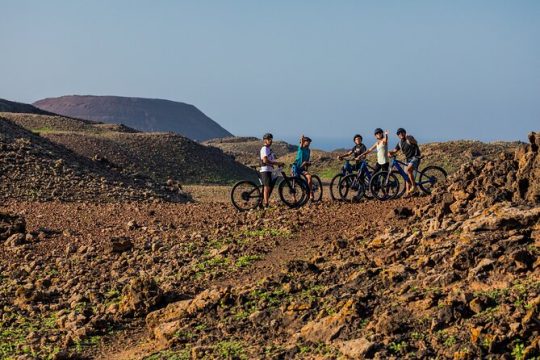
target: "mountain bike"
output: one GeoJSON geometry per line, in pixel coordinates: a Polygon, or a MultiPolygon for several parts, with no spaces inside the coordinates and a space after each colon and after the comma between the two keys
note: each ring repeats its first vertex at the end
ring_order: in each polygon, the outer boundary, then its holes
{"type": "Polygon", "coordinates": [[[340,201],[341,197],[339,189],[339,185],[343,177],[344,177],[350,174],[353,174],[354,170],[353,171],[353,166],[351,165],[349,160],[346,160],[344,164],[341,169],[341,172],[335,175],[332,179],[330,183],[330,195],[333,201],[340,201]]]}
{"type": "MultiPolygon", "coordinates": [[[[281,166],[273,174],[270,189],[270,197],[277,184],[279,196],[282,202],[291,208],[295,208],[301,206],[306,203],[309,195],[307,182],[303,179],[286,175],[281,166]]],[[[247,211],[261,206],[263,199],[263,185],[259,170],[257,171],[258,180],[258,184],[250,180],[243,180],[238,182],[232,187],[230,195],[231,200],[235,208],[240,211],[247,211]]],[[[258,167],[252,166],[256,171],[258,167]]]]}
{"type": "MultiPolygon", "coordinates": [[[[318,202],[322,200],[323,190],[322,181],[318,175],[311,174],[312,182],[313,202],[318,202]]],[[[304,180],[306,184],[308,184],[307,177],[303,174],[299,173],[297,168],[294,164],[291,168],[291,176],[304,180]]],[[[305,201],[307,202],[309,200],[309,196],[305,201]]],[[[306,172],[308,168],[306,165],[306,172]]],[[[309,188],[308,190],[308,196],[309,194],[309,188]]]]}
{"type": "MultiPolygon", "coordinates": [[[[404,193],[406,188],[405,183],[409,181],[409,177],[404,168],[408,165],[404,162],[397,160],[395,156],[391,156],[390,171],[383,171],[376,174],[372,177],[369,187],[372,193],[377,199],[384,200],[401,197],[404,193]],[[401,177],[400,179],[397,175],[401,177]]],[[[435,184],[445,182],[448,173],[442,168],[438,166],[431,165],[419,171],[415,169],[413,173],[416,185],[426,194],[430,194],[432,189],[435,184]]]]}
{"type": "Polygon", "coordinates": [[[368,199],[372,199],[373,197],[369,188],[369,184],[373,174],[374,174],[374,168],[369,165],[365,159],[359,163],[359,169],[357,173],[344,176],[340,181],[338,187],[340,196],[342,200],[353,201],[358,201],[364,196],[368,199]]]}

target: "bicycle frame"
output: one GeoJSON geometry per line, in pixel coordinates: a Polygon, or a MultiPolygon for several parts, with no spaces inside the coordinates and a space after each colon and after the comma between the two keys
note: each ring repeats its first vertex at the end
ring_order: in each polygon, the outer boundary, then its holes
{"type": "MultiPolygon", "coordinates": [[[[282,168],[280,168],[279,175],[273,178],[271,182],[270,187],[269,198],[272,194],[274,189],[280,182],[284,181],[286,182],[288,187],[291,188],[295,188],[293,187],[295,186],[291,185],[290,180],[291,178],[287,176],[282,168]]],[[[263,188],[262,178],[261,180],[260,171],[256,174],[258,175],[259,185],[260,188],[263,188]]],[[[293,177],[293,182],[296,177],[293,177]]]]}
{"type": "MultiPolygon", "coordinates": [[[[403,162],[398,160],[394,157],[393,156],[390,166],[390,170],[393,171],[393,169],[397,170],[397,171],[402,177],[406,182],[410,182],[409,177],[407,173],[404,169],[407,165],[407,164],[403,162]]],[[[418,184],[417,180],[416,179],[419,172],[418,169],[414,169],[413,175],[414,174],[415,183],[418,184]]]]}

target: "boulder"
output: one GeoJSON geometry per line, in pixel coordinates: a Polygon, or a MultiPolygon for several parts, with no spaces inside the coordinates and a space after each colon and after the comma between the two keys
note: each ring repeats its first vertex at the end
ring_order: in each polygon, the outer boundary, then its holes
{"type": "Polygon", "coordinates": [[[376,348],[376,344],[364,338],[355,339],[346,341],[336,344],[342,354],[349,358],[354,359],[358,359],[371,358],[376,348]]]}
{"type": "Polygon", "coordinates": [[[131,280],[129,284],[125,286],[122,292],[122,299],[119,305],[119,313],[124,316],[140,316],[146,314],[160,304],[163,298],[162,292],[154,280],[148,277],[139,277],[131,280]]]}

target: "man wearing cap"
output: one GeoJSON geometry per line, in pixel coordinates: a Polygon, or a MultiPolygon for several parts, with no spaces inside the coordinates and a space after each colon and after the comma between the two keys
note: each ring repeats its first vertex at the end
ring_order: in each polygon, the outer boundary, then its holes
{"type": "Polygon", "coordinates": [[[295,170],[298,174],[302,174],[306,177],[308,184],[310,192],[310,200],[313,200],[314,196],[312,188],[312,177],[309,173],[307,169],[311,165],[310,160],[310,151],[309,147],[312,140],[308,137],[302,135],[300,139],[300,143],[294,164],[295,170]]]}

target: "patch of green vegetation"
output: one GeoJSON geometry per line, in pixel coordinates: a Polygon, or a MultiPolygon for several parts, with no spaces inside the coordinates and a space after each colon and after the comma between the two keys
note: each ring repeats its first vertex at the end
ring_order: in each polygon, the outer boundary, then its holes
{"type": "Polygon", "coordinates": [[[524,360],[525,357],[524,354],[525,347],[524,344],[518,341],[514,346],[511,354],[515,360],[524,360]]]}
{"type": "Polygon", "coordinates": [[[238,268],[242,268],[247,267],[252,264],[252,263],[261,259],[262,259],[262,257],[258,255],[243,255],[245,256],[241,256],[235,263],[235,266],[238,268]]]}
{"type": "Polygon", "coordinates": [[[56,314],[46,315],[36,318],[30,318],[17,313],[5,313],[2,317],[3,321],[0,324],[0,359],[7,359],[12,358],[22,354],[27,354],[39,359],[53,359],[60,350],[59,348],[50,344],[40,345],[39,348],[34,348],[28,345],[27,336],[32,333],[42,335],[46,335],[51,332],[56,328],[56,314]]]}
{"type": "Polygon", "coordinates": [[[306,289],[299,293],[299,298],[303,300],[314,301],[322,297],[324,289],[325,288],[321,285],[315,285],[306,289]]]}
{"type": "Polygon", "coordinates": [[[100,342],[102,336],[96,335],[94,335],[75,341],[75,350],[80,353],[84,351],[87,348],[93,347],[97,346],[100,342]]]}
{"type": "Polygon", "coordinates": [[[331,179],[337,174],[341,171],[339,166],[334,166],[336,167],[327,167],[319,170],[317,173],[321,179],[331,179]]]}
{"type": "Polygon", "coordinates": [[[393,342],[389,344],[388,348],[391,353],[396,354],[400,354],[402,355],[406,353],[407,346],[408,346],[406,342],[404,341],[400,341],[402,342],[393,342]]]}
{"type": "Polygon", "coordinates": [[[248,359],[243,344],[237,341],[220,341],[216,346],[216,350],[220,358],[227,359],[248,359]]]}
{"type": "Polygon", "coordinates": [[[199,278],[203,276],[203,274],[212,272],[219,268],[225,268],[229,266],[231,262],[229,258],[224,257],[220,256],[215,256],[197,263],[193,268],[193,270],[195,273],[195,278],[199,278]]]}
{"type": "Polygon", "coordinates": [[[298,345],[299,354],[304,355],[304,356],[309,354],[312,355],[317,355],[326,357],[330,355],[336,355],[337,351],[332,347],[325,343],[321,342],[316,344],[302,344],[298,345]]]}
{"type": "Polygon", "coordinates": [[[145,357],[144,356],[143,360],[187,360],[191,359],[191,349],[188,345],[185,349],[173,351],[174,350],[164,350],[145,357]]]}
{"type": "Polygon", "coordinates": [[[38,134],[38,135],[43,134],[55,133],[59,131],[49,126],[45,126],[43,127],[31,129],[32,132],[38,134]]]}

